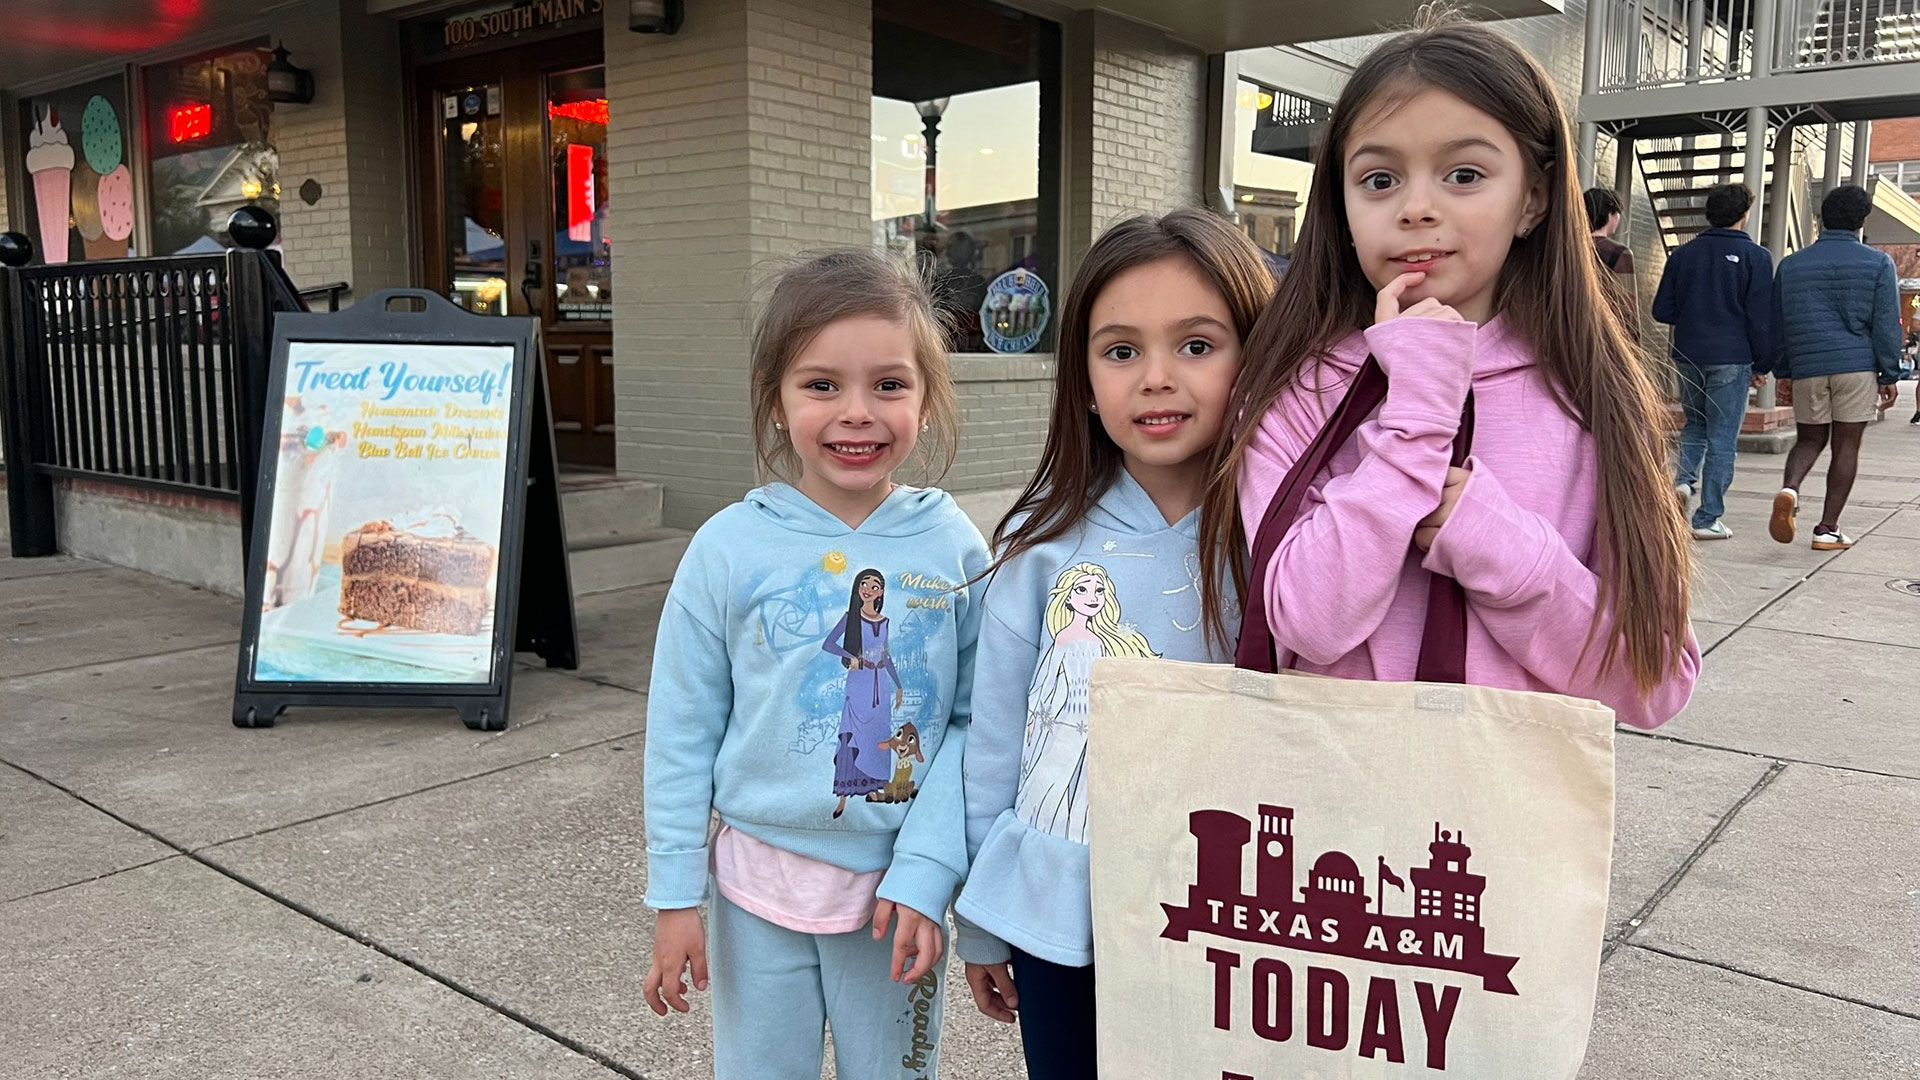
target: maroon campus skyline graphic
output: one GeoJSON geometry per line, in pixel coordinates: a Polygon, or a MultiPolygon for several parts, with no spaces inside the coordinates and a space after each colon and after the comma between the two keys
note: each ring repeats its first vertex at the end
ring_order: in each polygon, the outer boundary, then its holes
{"type": "Polygon", "coordinates": [[[1243,854],[1254,824],[1238,814],[1216,809],[1195,810],[1189,814],[1189,830],[1198,842],[1195,877],[1185,907],[1162,903],[1169,922],[1161,937],[1182,942],[1195,932],[1366,961],[1455,972],[1479,977],[1486,991],[1517,995],[1510,975],[1519,958],[1486,952],[1479,910],[1487,879],[1466,869],[1472,851],[1463,838],[1435,823],[1427,867],[1411,867],[1413,914],[1391,915],[1384,913],[1385,888],[1389,883],[1406,892],[1407,883],[1395,874],[1382,855],[1377,856],[1376,901],[1371,907],[1362,873],[1351,855],[1330,850],[1315,860],[1306,884],[1295,893],[1293,808],[1261,804],[1254,893],[1244,892],[1243,854]]]}

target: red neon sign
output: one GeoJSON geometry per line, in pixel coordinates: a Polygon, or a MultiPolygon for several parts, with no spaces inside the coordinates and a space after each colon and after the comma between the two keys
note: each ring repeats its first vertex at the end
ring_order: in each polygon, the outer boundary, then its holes
{"type": "Polygon", "coordinates": [[[175,143],[183,143],[211,135],[213,114],[210,104],[195,103],[174,107],[169,110],[168,119],[169,139],[175,143]]]}
{"type": "Polygon", "coordinates": [[[609,110],[607,98],[598,98],[589,100],[561,103],[549,103],[549,117],[568,119],[605,126],[609,121],[609,110]]]}
{"type": "Polygon", "coordinates": [[[568,227],[567,232],[569,239],[590,243],[596,209],[594,183],[594,148],[585,144],[570,144],[567,148],[568,227]]]}

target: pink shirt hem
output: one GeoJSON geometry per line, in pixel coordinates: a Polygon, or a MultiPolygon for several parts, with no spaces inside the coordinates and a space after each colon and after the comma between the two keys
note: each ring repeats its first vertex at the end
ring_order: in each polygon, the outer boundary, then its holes
{"type": "Polygon", "coordinates": [[[713,870],[718,891],[730,902],[754,915],[783,928],[809,934],[844,934],[870,926],[884,871],[855,872],[775,847],[722,823],[711,846],[713,870]]]}

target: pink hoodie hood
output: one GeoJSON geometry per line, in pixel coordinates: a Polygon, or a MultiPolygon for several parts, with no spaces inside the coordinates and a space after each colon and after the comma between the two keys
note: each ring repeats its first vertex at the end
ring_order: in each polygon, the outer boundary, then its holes
{"type": "Polygon", "coordinates": [[[1616,635],[1607,615],[1590,649],[1587,640],[1603,592],[1595,557],[1596,466],[1593,439],[1560,408],[1528,348],[1497,318],[1484,325],[1404,317],[1352,334],[1306,370],[1260,421],[1238,479],[1242,520],[1254,529],[1283,478],[1336,407],[1367,356],[1377,357],[1390,382],[1386,400],[1312,484],[1296,522],[1275,554],[1261,595],[1284,665],[1337,677],[1400,681],[1414,679],[1431,572],[1459,580],[1468,598],[1467,680],[1478,685],[1556,693],[1599,700],[1633,727],[1657,727],[1684,708],[1698,674],[1699,648],[1689,632],[1674,673],[1644,693],[1623,662],[1600,667],[1606,643],[1616,635]],[[1425,554],[1412,543],[1416,525],[1438,506],[1469,387],[1476,401],[1476,426],[1468,481],[1448,521],[1425,554]]]}

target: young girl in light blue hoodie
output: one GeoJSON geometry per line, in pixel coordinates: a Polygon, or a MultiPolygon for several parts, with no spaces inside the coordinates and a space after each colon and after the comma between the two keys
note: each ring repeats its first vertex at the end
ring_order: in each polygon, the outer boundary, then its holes
{"type": "Polygon", "coordinates": [[[644,994],[655,1013],[687,1012],[685,976],[712,994],[715,1073],[722,1080],[818,1080],[825,1024],[832,1024],[838,1076],[855,1080],[934,1078],[942,1016],[941,921],[966,868],[960,772],[980,611],[970,587],[988,563],[983,538],[944,491],[895,485],[892,476],[925,442],[950,463],[956,400],[944,342],[923,284],[906,264],[866,249],[823,255],[788,272],[774,290],[756,335],[751,377],[757,451],[765,468],[794,482],[768,484],[715,515],[693,538],[661,613],[648,708],[644,787],[649,905],[659,913],[644,994]]]}
{"type": "Polygon", "coordinates": [[[1201,210],[1180,210],[1161,218],[1137,217],[1113,226],[1090,249],[1068,293],[1058,334],[1055,402],[1039,471],[994,536],[998,562],[986,589],[964,781],[969,876],[957,903],[958,947],[977,1006],[995,1020],[1019,1021],[1031,1080],[1095,1077],[1092,931],[1088,876],[1086,762],[1089,669],[1098,657],[1162,657],[1199,662],[1232,658],[1232,585],[1205,571],[1196,543],[1204,495],[1214,475],[1242,341],[1271,295],[1272,282],[1258,249],[1229,223],[1201,210]]]}

